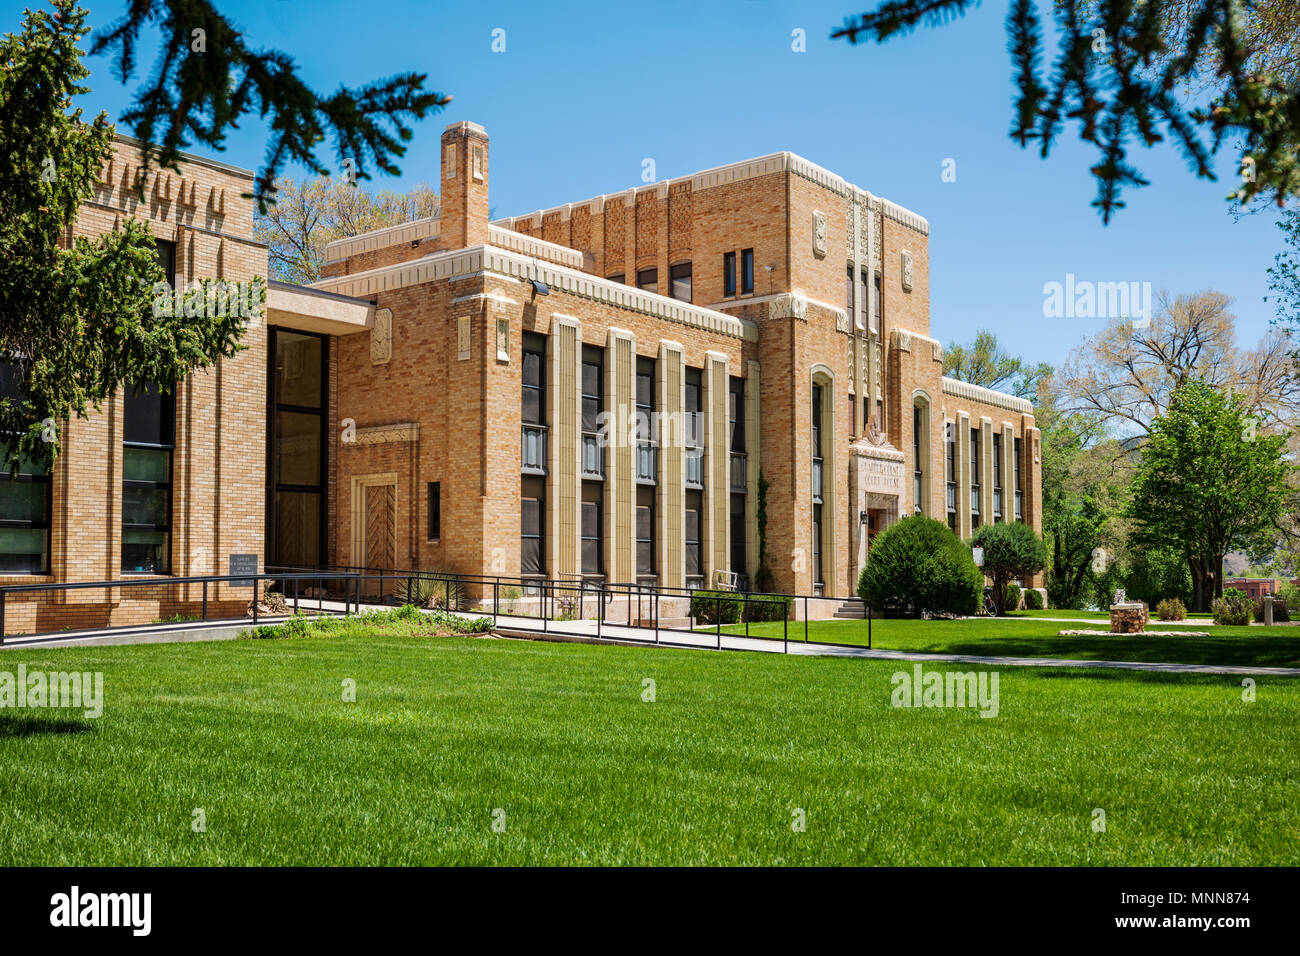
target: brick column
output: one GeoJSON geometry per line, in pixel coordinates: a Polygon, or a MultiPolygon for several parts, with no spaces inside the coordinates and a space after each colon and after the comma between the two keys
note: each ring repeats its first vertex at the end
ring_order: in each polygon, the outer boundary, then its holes
{"type": "Polygon", "coordinates": [[[757,525],[758,487],[761,464],[760,389],[760,362],[750,360],[747,365],[747,373],[745,383],[745,410],[747,462],[746,491],[746,552],[750,567],[746,569],[752,583],[758,568],[758,529],[757,525]]]}

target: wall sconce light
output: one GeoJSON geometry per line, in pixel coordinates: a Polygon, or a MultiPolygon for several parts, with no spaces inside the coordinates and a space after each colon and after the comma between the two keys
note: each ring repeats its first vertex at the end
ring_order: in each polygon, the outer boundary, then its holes
{"type": "Polygon", "coordinates": [[[863,526],[867,526],[869,519],[868,513],[865,509],[860,512],[860,524],[863,526]]]}

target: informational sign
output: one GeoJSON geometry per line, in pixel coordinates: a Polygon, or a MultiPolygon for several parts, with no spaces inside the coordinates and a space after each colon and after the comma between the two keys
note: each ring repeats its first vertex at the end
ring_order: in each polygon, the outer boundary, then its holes
{"type": "MultiPolygon", "coordinates": [[[[229,575],[257,575],[259,568],[259,556],[255,554],[229,554],[229,575]]],[[[231,587],[256,587],[255,577],[230,581],[231,587]]]]}
{"type": "Polygon", "coordinates": [[[866,457],[863,461],[864,475],[863,487],[867,493],[898,495],[902,493],[905,474],[903,462],[866,457]]]}
{"type": "Polygon", "coordinates": [[[977,567],[982,567],[984,559],[984,549],[981,547],[973,547],[972,552],[974,562],[977,567]]]}

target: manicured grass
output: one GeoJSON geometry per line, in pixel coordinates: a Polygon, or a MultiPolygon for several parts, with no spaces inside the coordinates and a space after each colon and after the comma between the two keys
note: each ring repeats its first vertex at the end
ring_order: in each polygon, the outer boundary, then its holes
{"type": "Polygon", "coordinates": [[[0,669],[98,670],[104,673],[105,711],[98,721],[36,710],[0,715],[0,863],[7,864],[1051,864],[1295,864],[1300,862],[1300,680],[1259,680],[1256,702],[1245,703],[1236,678],[999,668],[999,716],[987,720],[971,709],[904,709],[891,707],[893,662],[419,636],[419,621],[344,626],[323,637],[3,652],[0,669]],[[206,812],[206,833],[190,829],[195,807],[206,812]],[[1091,828],[1095,807],[1106,811],[1105,833],[1091,828]],[[356,681],[356,703],[341,700],[346,679],[356,681]],[[806,812],[806,833],[790,827],[796,808],[806,812]],[[643,701],[646,680],[655,681],[655,702],[643,701]],[[491,827],[497,808],[504,812],[504,833],[491,827]]]}
{"type": "MultiPolygon", "coordinates": [[[[1043,609],[1041,610],[1020,610],[1012,612],[1007,616],[1015,618],[1079,619],[1099,620],[1109,620],[1109,611],[1057,609],[1043,609]]],[[[1152,612],[1151,619],[1152,623],[1167,624],[1184,624],[1194,621],[1203,622],[1211,619],[1213,615],[1203,612],[1188,612],[1188,621],[1178,622],[1167,622],[1159,621],[1152,612]]]]}
{"type": "MultiPolygon", "coordinates": [[[[872,624],[872,644],[875,648],[932,653],[966,654],[1285,667],[1300,667],[1300,627],[1276,626],[1271,628],[1214,626],[1207,629],[1211,637],[1162,637],[1143,635],[1112,635],[1099,625],[1096,635],[1058,637],[1062,629],[1089,629],[1089,624],[1072,624],[1056,621],[1008,620],[989,618],[931,621],[876,618],[872,624]]],[[[851,620],[809,621],[808,636],[810,641],[866,645],[867,639],[866,621],[851,620]]],[[[782,637],[782,623],[751,623],[749,633],[753,636],[782,637]]],[[[1147,626],[1154,630],[1197,630],[1194,622],[1152,622],[1147,626]]],[[[803,641],[804,623],[789,621],[789,639],[803,641]]],[[[744,625],[723,627],[724,632],[744,634],[744,625]]]]}

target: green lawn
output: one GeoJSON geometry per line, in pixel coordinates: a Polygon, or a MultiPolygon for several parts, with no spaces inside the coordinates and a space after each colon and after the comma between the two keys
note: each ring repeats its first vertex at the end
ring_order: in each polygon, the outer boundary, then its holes
{"type": "Polygon", "coordinates": [[[929,864],[1300,864],[1300,680],[1259,680],[1256,702],[1245,704],[1237,678],[999,668],[1000,715],[986,720],[970,709],[901,709],[890,705],[894,662],[539,643],[413,634],[419,624],[348,626],[327,635],[289,639],[4,652],[0,669],[102,670],[106,709],[98,721],[33,711],[0,714],[0,863],[11,864],[929,864]],[[206,833],[190,829],[195,807],[206,811],[206,833]],[[341,700],[343,680],[356,680],[356,703],[341,700]],[[1106,811],[1106,832],[1091,829],[1094,807],[1106,811]],[[806,833],[790,827],[795,808],[806,812],[806,833]],[[656,702],[642,702],[645,679],[656,681],[656,702]],[[504,833],[491,828],[496,808],[504,810],[504,833]]]}
{"type": "MultiPolygon", "coordinates": [[[[1041,610],[1020,610],[1012,612],[1007,616],[1015,618],[1080,619],[1109,621],[1109,611],[1057,609],[1043,609],[1041,610]]],[[[1212,619],[1212,614],[1201,612],[1188,612],[1189,620],[1181,622],[1168,622],[1160,621],[1152,615],[1151,625],[1202,623],[1212,619]]]]}
{"type": "MultiPolygon", "coordinates": [[[[968,654],[1285,667],[1300,667],[1300,626],[1251,627],[1200,626],[1210,637],[1162,637],[1142,635],[1112,635],[1099,624],[1096,635],[1058,637],[1062,629],[1089,629],[1092,625],[1046,620],[1011,620],[988,618],[931,621],[876,618],[872,625],[872,644],[875,648],[932,653],[968,654]]],[[[867,644],[866,621],[832,620],[808,622],[808,640],[849,644],[867,644]]],[[[750,635],[780,638],[783,632],[781,622],[750,624],[750,635]]],[[[1155,630],[1198,630],[1197,622],[1153,622],[1147,626],[1155,630]]],[[[804,623],[787,622],[789,639],[803,641],[804,623]]],[[[745,634],[744,625],[724,626],[726,633],[745,634]]]]}

